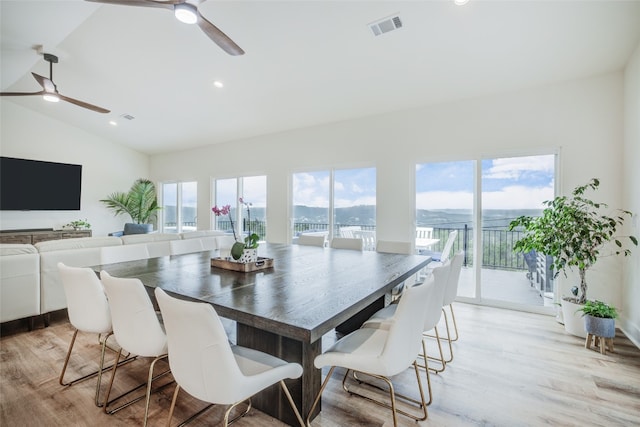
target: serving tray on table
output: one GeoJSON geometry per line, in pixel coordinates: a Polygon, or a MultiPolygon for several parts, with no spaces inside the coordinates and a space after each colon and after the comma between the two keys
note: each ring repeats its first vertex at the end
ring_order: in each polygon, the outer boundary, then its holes
{"type": "Polygon", "coordinates": [[[256,262],[245,263],[241,263],[231,260],[223,258],[211,258],[211,266],[214,267],[241,272],[252,272],[260,270],[267,269],[273,267],[273,258],[259,257],[256,262]]]}

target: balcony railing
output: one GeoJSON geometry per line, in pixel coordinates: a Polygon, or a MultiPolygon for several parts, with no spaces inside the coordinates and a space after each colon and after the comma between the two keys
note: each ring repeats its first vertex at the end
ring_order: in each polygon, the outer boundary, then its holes
{"type": "MultiPolygon", "coordinates": [[[[482,267],[487,268],[507,270],[529,270],[523,254],[513,252],[514,243],[522,237],[522,232],[491,228],[482,229],[483,253],[482,267]]],[[[446,228],[433,227],[433,238],[440,239],[432,248],[432,252],[441,252],[450,232],[454,230],[458,231],[457,237],[453,244],[452,253],[464,250],[465,254],[464,266],[469,266],[473,264],[473,228],[465,224],[461,227],[446,228]]],[[[322,223],[294,223],[293,230],[294,237],[305,232],[317,232],[328,231],[330,224],[322,223]]],[[[266,240],[266,222],[258,220],[251,220],[251,230],[259,235],[261,240],[266,240]]],[[[359,226],[364,230],[376,230],[375,225],[345,224],[334,225],[334,235],[340,235],[340,228],[345,227],[359,226]]],[[[217,229],[231,232],[231,225],[229,221],[217,219],[217,229]]],[[[248,230],[245,219],[242,229],[248,230]]],[[[236,233],[240,234],[240,231],[236,225],[236,233]]]]}

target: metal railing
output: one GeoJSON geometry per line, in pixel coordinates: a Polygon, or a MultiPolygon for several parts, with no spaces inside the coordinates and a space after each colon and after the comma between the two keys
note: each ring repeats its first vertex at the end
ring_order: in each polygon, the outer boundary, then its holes
{"type": "MultiPolygon", "coordinates": [[[[528,270],[528,266],[522,253],[513,252],[513,247],[516,241],[522,237],[522,231],[513,231],[497,228],[484,228],[482,231],[483,251],[482,267],[487,268],[509,270],[528,270]]],[[[457,230],[458,234],[452,248],[452,254],[464,249],[465,255],[464,266],[471,266],[473,262],[473,228],[467,224],[460,227],[433,227],[433,237],[440,240],[430,249],[434,252],[441,252],[451,231],[457,230]]],[[[305,232],[327,232],[330,224],[322,223],[300,223],[296,222],[293,226],[294,237],[305,232]]],[[[259,220],[251,220],[251,230],[259,235],[261,240],[266,239],[266,222],[259,220]]],[[[364,230],[376,230],[375,225],[346,224],[334,224],[334,235],[340,235],[340,228],[345,227],[359,226],[364,230]]],[[[217,224],[219,230],[231,232],[231,221],[218,219],[217,224]]],[[[246,218],[243,222],[242,230],[248,230],[246,218]]],[[[236,226],[236,232],[239,236],[241,230],[236,226]]]]}

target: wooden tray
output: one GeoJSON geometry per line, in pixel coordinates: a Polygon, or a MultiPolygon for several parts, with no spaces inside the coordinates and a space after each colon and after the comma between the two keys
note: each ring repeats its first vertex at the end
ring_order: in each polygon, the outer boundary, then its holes
{"type": "Polygon", "coordinates": [[[221,258],[211,258],[211,266],[214,267],[230,270],[241,272],[252,272],[269,268],[273,267],[273,259],[264,257],[258,257],[258,261],[250,263],[239,263],[233,260],[229,260],[221,258]]]}

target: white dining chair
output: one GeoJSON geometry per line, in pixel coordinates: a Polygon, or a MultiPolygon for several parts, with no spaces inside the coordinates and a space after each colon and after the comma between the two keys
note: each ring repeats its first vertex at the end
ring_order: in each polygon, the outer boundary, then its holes
{"type": "Polygon", "coordinates": [[[353,238],[359,238],[363,240],[363,249],[368,251],[372,251],[376,250],[376,235],[374,230],[353,230],[353,238]]]}
{"type": "Polygon", "coordinates": [[[289,402],[301,426],[306,426],[293,400],[284,380],[299,378],[303,371],[300,364],[287,362],[271,355],[252,349],[236,345],[230,345],[228,338],[220,319],[211,304],[180,300],[170,296],[160,288],[155,288],[155,295],[164,319],[168,341],[169,361],[172,373],[177,383],[169,412],[168,425],[170,425],[179,391],[183,389],[193,397],[212,404],[230,405],[225,413],[223,422],[224,426],[247,414],[251,408],[250,397],[273,384],[279,383],[289,402]],[[233,420],[228,421],[231,410],[245,401],[249,401],[246,410],[233,420]]]}
{"type": "MultiPolygon", "coordinates": [[[[420,356],[424,359],[424,365],[418,365],[428,371],[440,372],[444,371],[446,364],[437,326],[442,315],[442,307],[445,293],[451,269],[451,262],[446,260],[444,264],[433,269],[432,273],[425,280],[433,278],[435,285],[435,289],[432,295],[432,299],[425,307],[426,316],[424,320],[423,331],[422,352],[420,356]],[[434,332],[438,349],[438,357],[428,356],[426,349],[425,338],[431,337],[429,332],[433,330],[434,332]],[[428,366],[428,358],[439,362],[439,368],[434,368],[428,366]]],[[[388,328],[388,324],[394,321],[398,304],[391,304],[381,309],[363,323],[369,327],[388,328]]],[[[406,297],[402,296],[400,302],[406,297]]]]}
{"type": "MultiPolygon", "coordinates": [[[[133,278],[115,278],[103,270],[100,274],[108,299],[113,325],[113,331],[116,339],[121,348],[116,358],[117,364],[123,350],[141,357],[152,358],[148,371],[147,381],[113,399],[109,400],[117,369],[114,367],[104,403],[104,413],[113,414],[145,398],[145,410],[143,425],[147,426],[150,399],[153,381],[169,373],[170,369],[154,376],[154,369],[157,362],[167,358],[167,338],[157,314],[141,281],[133,278]],[[111,404],[146,386],[145,394],[128,401],[114,408],[109,408],[111,404]]],[[[172,382],[168,382],[154,391],[158,391],[172,382]]]]}
{"type": "Polygon", "coordinates": [[[335,237],[331,239],[330,247],[336,249],[344,249],[364,251],[364,247],[363,240],[359,238],[335,237]]]}
{"type": "Polygon", "coordinates": [[[433,268],[441,265],[450,258],[451,253],[456,239],[458,234],[458,230],[452,230],[449,234],[444,246],[442,252],[439,253],[435,252],[431,254],[432,260],[426,268],[433,268]]]}
{"type": "Polygon", "coordinates": [[[60,262],[57,264],[67,301],[67,311],[70,322],[74,330],[59,379],[60,385],[69,386],[90,378],[97,376],[97,381],[95,395],[95,406],[102,406],[99,397],[102,375],[104,371],[113,367],[104,367],[105,352],[108,347],[107,343],[112,334],[112,324],[108,301],[101,283],[95,272],[89,268],[70,267],[60,262]],[[78,332],[98,334],[98,341],[101,346],[101,354],[98,370],[71,381],[65,382],[64,378],[76,339],[78,332]]]}
{"type": "Polygon", "coordinates": [[[297,240],[297,244],[301,245],[312,246],[325,247],[327,239],[325,234],[320,235],[314,234],[300,234],[297,240]]]}
{"type": "MultiPolygon", "coordinates": [[[[390,253],[410,255],[413,251],[411,243],[407,242],[381,240],[376,241],[376,251],[380,253],[390,253]]],[[[399,298],[405,288],[412,286],[417,281],[418,273],[416,273],[406,280],[392,289],[385,297],[385,305],[395,301],[399,298]]]]}
{"type": "Polygon", "coordinates": [[[352,238],[354,237],[353,232],[361,230],[361,226],[343,226],[345,227],[340,227],[339,232],[339,237],[348,238],[352,238]]]}
{"type": "Polygon", "coordinates": [[[316,368],[331,367],[312,406],[307,419],[308,423],[336,367],[347,368],[343,381],[343,387],[348,393],[369,399],[392,410],[393,426],[397,426],[397,412],[418,421],[427,419],[428,412],[416,359],[422,336],[423,322],[426,315],[425,307],[432,298],[435,288],[433,278],[429,278],[422,283],[407,289],[405,296],[398,303],[394,318],[386,323],[386,327],[370,327],[366,324],[361,328],[343,337],[323,353],[315,358],[314,364],[316,368]],[[361,376],[368,376],[384,381],[387,385],[391,404],[361,394],[348,386],[346,381],[351,371],[360,382],[361,376]],[[400,395],[394,391],[394,387],[390,378],[403,372],[413,365],[416,377],[420,400],[400,395]],[[416,415],[396,408],[396,395],[417,405],[421,410],[421,415],[416,415]]]}
{"type": "Polygon", "coordinates": [[[453,351],[452,342],[457,341],[459,336],[457,325],[453,308],[453,303],[457,295],[457,293],[461,271],[464,260],[464,252],[462,249],[451,258],[451,269],[445,291],[442,310],[444,317],[446,332],[446,339],[448,343],[450,357],[444,361],[449,364],[453,359],[453,351]],[[453,323],[453,327],[455,332],[455,338],[453,338],[451,333],[447,311],[448,308],[453,323]]]}

